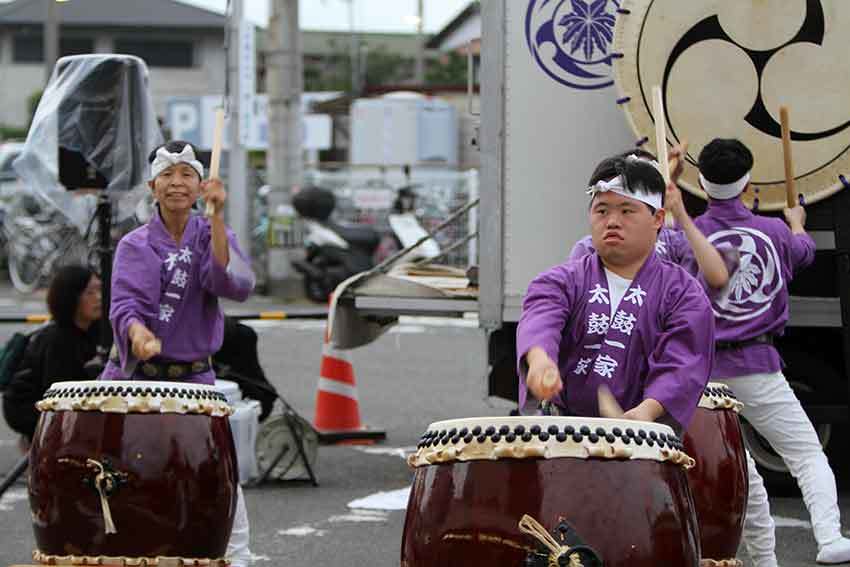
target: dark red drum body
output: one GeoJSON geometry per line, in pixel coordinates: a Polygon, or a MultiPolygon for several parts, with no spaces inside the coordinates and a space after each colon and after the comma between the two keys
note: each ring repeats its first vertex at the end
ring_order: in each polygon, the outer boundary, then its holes
{"type": "Polygon", "coordinates": [[[684,437],[685,450],[697,463],[688,473],[699,523],[702,555],[705,560],[724,561],[731,565],[740,564],[735,558],[741,539],[748,495],[748,479],[745,449],[738,414],[741,406],[727,386],[717,383],[709,383],[684,437]]]}
{"type": "MultiPolygon", "coordinates": [[[[518,523],[527,514],[548,532],[557,534],[562,520],[569,524],[567,547],[572,550],[591,548],[606,567],[698,567],[700,558],[697,524],[685,468],[692,464],[670,428],[661,424],[605,419],[561,417],[463,418],[431,424],[409,462],[416,470],[407,511],[401,550],[401,567],[496,566],[548,565],[553,558],[540,545],[541,540],[520,529],[518,523]]],[[[592,557],[582,559],[582,565],[593,565],[592,557]]]]}
{"type": "Polygon", "coordinates": [[[230,410],[223,396],[212,387],[187,384],[147,382],[61,382],[53,385],[38,406],[42,413],[31,447],[29,474],[29,496],[37,549],[33,556],[42,563],[74,559],[81,565],[100,565],[104,558],[121,558],[117,565],[138,565],[141,558],[174,557],[193,565],[195,559],[208,560],[210,565],[222,565],[235,513],[238,469],[228,417],[230,410]]]}

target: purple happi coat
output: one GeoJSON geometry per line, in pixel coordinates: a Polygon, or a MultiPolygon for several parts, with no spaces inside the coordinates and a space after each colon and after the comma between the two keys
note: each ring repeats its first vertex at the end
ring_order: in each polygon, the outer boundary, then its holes
{"type": "MultiPolygon", "coordinates": [[[[765,334],[773,336],[781,335],[788,320],[788,285],[795,272],[811,264],[814,259],[815,243],[808,234],[794,235],[783,220],[753,214],[738,198],[726,200],[711,200],[705,213],[693,221],[714,246],[731,246],[738,250],[740,261],[738,269],[731,273],[729,284],[722,294],[712,294],[712,307],[715,315],[716,341],[733,342],[746,341],[765,334]]],[[[713,379],[731,378],[760,373],[778,372],[783,364],[780,357],[773,345],[761,343],[735,348],[717,350],[712,375],[713,379]]],[[[696,263],[691,253],[681,264],[693,274],[696,270],[696,263]]]]}
{"type": "MultiPolygon", "coordinates": [[[[223,268],[214,258],[211,243],[211,229],[208,221],[198,215],[190,216],[180,243],[176,243],[165,227],[158,211],[148,223],[126,235],[117,246],[112,275],[110,319],[120,364],[109,361],[100,380],[147,379],[136,368],[138,360],[131,352],[128,330],[132,321],[142,322],[162,343],[162,351],[155,361],[191,362],[205,359],[219,350],[223,338],[223,315],[218,303],[218,296],[243,302],[253,290],[255,280],[249,262],[237,246],[235,235],[228,229],[229,265],[223,268]]],[[[186,382],[213,384],[215,379],[212,370],[184,378],[186,382]]]]}
{"type": "Polygon", "coordinates": [[[565,390],[553,401],[571,415],[598,416],[597,391],[599,384],[606,383],[624,409],[630,409],[648,397],[660,401],[669,416],[683,428],[688,424],[709,378],[714,348],[714,324],[709,302],[699,283],[682,268],[663,260],[656,254],[649,255],[612,316],[607,277],[600,257],[593,252],[577,260],[557,266],[539,275],[528,287],[517,332],[517,350],[520,378],[520,408],[526,404],[526,354],[534,346],[540,347],[558,364],[565,390]]]}

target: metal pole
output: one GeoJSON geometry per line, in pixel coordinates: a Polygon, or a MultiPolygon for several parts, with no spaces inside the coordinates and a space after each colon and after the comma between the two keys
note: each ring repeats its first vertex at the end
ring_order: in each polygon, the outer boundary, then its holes
{"type": "Polygon", "coordinates": [[[423,85],[425,81],[425,49],[424,26],[424,0],[418,0],[417,36],[417,51],[415,65],[415,84],[419,86],[423,85]]]}
{"type": "MultiPolygon", "coordinates": [[[[271,219],[276,222],[288,222],[291,229],[292,213],[290,202],[293,189],[302,184],[303,172],[301,97],[303,86],[303,72],[301,36],[298,23],[299,19],[298,0],[272,0],[272,10],[268,31],[267,71],[266,75],[269,104],[269,146],[267,154],[268,184],[273,188],[268,197],[268,208],[271,219]]],[[[279,297],[292,298],[302,295],[300,279],[292,268],[289,256],[294,250],[285,248],[279,245],[268,250],[268,277],[270,290],[279,297]]]]}
{"type": "Polygon", "coordinates": [[[55,0],[46,0],[47,15],[44,26],[44,54],[45,76],[45,83],[49,80],[54,66],[58,58],[59,48],[58,49],[59,38],[59,30],[57,8],[55,0]]]}
{"type": "Polygon", "coordinates": [[[230,86],[229,101],[229,114],[230,118],[227,181],[228,200],[227,205],[227,216],[229,224],[243,250],[250,250],[251,240],[250,207],[251,201],[248,194],[247,173],[247,157],[242,132],[246,125],[242,123],[246,118],[246,111],[252,111],[245,105],[251,103],[251,96],[245,97],[253,84],[252,77],[246,78],[244,73],[255,73],[254,68],[240,68],[245,64],[241,47],[243,39],[243,25],[251,25],[244,22],[243,0],[230,0],[231,10],[228,23],[229,29],[228,37],[227,64],[228,81],[230,86]]]}
{"type": "Polygon", "coordinates": [[[360,92],[359,53],[358,39],[355,28],[355,0],[349,0],[349,45],[351,93],[354,97],[360,92]]]}

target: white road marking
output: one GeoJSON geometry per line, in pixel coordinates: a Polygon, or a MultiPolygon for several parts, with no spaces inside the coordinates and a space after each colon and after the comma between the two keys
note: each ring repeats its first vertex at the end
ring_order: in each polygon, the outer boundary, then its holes
{"type": "Polygon", "coordinates": [[[416,451],[416,447],[411,446],[407,447],[391,447],[369,446],[352,446],[352,448],[361,452],[372,455],[377,455],[396,456],[406,461],[408,455],[413,453],[416,451]]]}
{"type": "Polygon", "coordinates": [[[410,486],[397,490],[375,493],[348,503],[349,508],[356,509],[378,511],[386,511],[405,510],[410,496],[410,486]]]}
{"type": "Polygon", "coordinates": [[[388,334],[418,334],[425,333],[427,329],[425,325],[407,325],[401,324],[393,327],[389,329],[388,334]]]}
{"type": "Polygon", "coordinates": [[[12,511],[16,503],[24,501],[28,499],[28,494],[26,488],[19,487],[15,487],[7,490],[0,499],[0,511],[6,511],[4,512],[12,511]]]}
{"type": "Polygon", "coordinates": [[[278,535],[299,537],[310,536],[315,536],[320,537],[325,535],[326,531],[324,530],[317,529],[309,525],[304,525],[277,531],[278,535]]]}
{"type": "Polygon", "coordinates": [[[331,523],[383,523],[387,521],[389,516],[387,512],[380,510],[352,510],[352,513],[332,516],[327,521],[331,523]]]}
{"type": "Polygon", "coordinates": [[[778,516],[773,516],[776,528],[798,528],[810,530],[813,529],[810,522],[793,518],[778,516]]]}
{"type": "Polygon", "coordinates": [[[279,320],[257,319],[252,319],[248,320],[244,320],[240,321],[242,323],[256,330],[260,330],[268,328],[275,328],[283,326],[283,321],[279,320]]]}

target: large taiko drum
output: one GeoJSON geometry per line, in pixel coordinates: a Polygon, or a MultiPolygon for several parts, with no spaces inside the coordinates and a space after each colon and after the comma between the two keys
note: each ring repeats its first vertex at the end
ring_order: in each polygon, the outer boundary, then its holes
{"type": "Polygon", "coordinates": [[[849,187],[847,172],[850,167],[850,116],[845,99],[850,88],[845,31],[850,23],[850,2],[835,0],[736,1],[721,0],[622,0],[619,4],[612,48],[614,77],[619,91],[618,99],[637,138],[646,141],[646,148],[656,151],[656,132],[652,90],[657,84],[663,91],[666,115],[666,134],[668,143],[689,142],[689,155],[681,181],[685,188],[703,197],[695,163],[702,148],[713,138],[739,138],[751,149],[755,159],[751,175],[752,189],[741,196],[746,205],[763,211],[780,209],[786,205],[785,176],[779,107],[786,105],[790,111],[791,141],[796,188],[808,205],[849,187]]]}
{"type": "Polygon", "coordinates": [[[223,396],[211,386],[177,383],[130,381],[112,382],[88,381],[54,383],[37,406],[42,413],[32,441],[29,471],[29,497],[37,548],[33,558],[43,564],[108,565],[145,565],[167,556],[173,564],[222,566],[235,512],[238,471],[228,416],[231,411],[223,396]]]}
{"type": "Polygon", "coordinates": [[[601,565],[608,567],[698,567],[700,555],[696,516],[685,469],[693,464],[670,427],[661,424],[597,418],[553,417],[462,418],[429,425],[409,463],[415,470],[402,539],[401,567],[492,565],[496,566],[601,565]]]}
{"type": "Polygon", "coordinates": [[[745,449],[738,414],[743,404],[736,400],[728,387],[719,383],[709,383],[704,391],[697,409],[684,437],[685,451],[696,461],[696,466],[688,471],[688,479],[691,485],[700,531],[702,555],[705,565],[741,566],[741,562],[735,559],[741,539],[748,495],[748,479],[745,449]]]}

